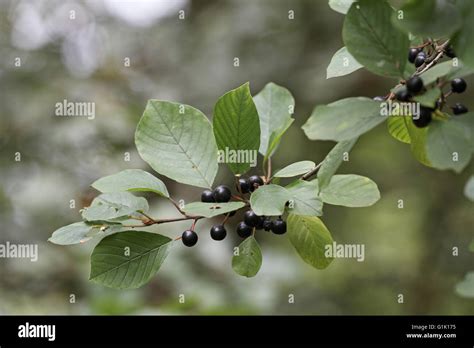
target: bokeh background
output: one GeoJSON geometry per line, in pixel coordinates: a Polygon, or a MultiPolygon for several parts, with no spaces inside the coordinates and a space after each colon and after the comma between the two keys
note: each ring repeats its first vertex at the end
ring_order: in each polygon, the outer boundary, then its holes
{"type": "MultiPolygon", "coordinates": [[[[88,281],[89,256],[96,241],[84,245],[63,247],[45,241],[56,228],[80,220],[79,210],[98,193],[88,186],[97,178],[128,168],[149,169],[136,152],[133,141],[135,128],[149,97],[192,104],[211,118],[214,102],[225,92],[249,80],[254,95],[270,80],[288,88],[296,99],[295,121],[274,158],[275,169],[304,158],[320,162],[334,143],[309,141],[300,128],[316,105],[351,96],[384,95],[395,82],[360,70],[349,76],[326,80],[326,68],[333,53],[342,47],[341,32],[343,16],[331,10],[325,1],[308,0],[134,1],[103,0],[87,1],[1,1],[0,9],[0,242],[39,243],[39,261],[0,259],[0,314],[439,314],[474,314],[474,301],[457,296],[453,286],[474,268],[473,255],[466,250],[473,236],[474,206],[462,194],[464,184],[474,169],[472,164],[459,175],[423,167],[412,157],[407,146],[391,138],[383,124],[362,137],[352,151],[350,159],[339,172],[366,175],[378,183],[383,198],[373,207],[353,209],[325,205],[323,220],[338,243],[365,243],[366,259],[361,264],[353,259],[336,259],[326,270],[318,271],[301,261],[285,236],[261,235],[259,239],[265,260],[257,277],[249,279],[239,277],[231,270],[231,251],[238,242],[234,235],[219,244],[208,237],[209,223],[198,223],[202,236],[196,248],[176,247],[152,282],[138,290],[122,291],[104,288],[88,281]],[[96,102],[96,119],[54,116],[54,105],[62,100],[96,102]],[[405,209],[397,209],[398,199],[404,199],[405,209]],[[404,294],[404,304],[397,303],[397,294],[404,294]],[[131,153],[131,162],[123,161],[125,152],[131,153]],[[72,198],[78,203],[74,210],[68,206],[72,198]],[[459,247],[459,256],[452,256],[452,247],[459,247]],[[14,161],[16,151],[22,154],[21,162],[14,161]],[[180,293],[186,296],[185,304],[178,303],[180,293]],[[294,10],[295,19],[287,19],[289,10],[294,10]],[[233,67],[234,58],[239,57],[240,67],[233,67]],[[185,20],[178,19],[179,11],[184,10],[185,20]],[[288,303],[289,294],[296,296],[293,304],[288,303]],[[76,296],[76,303],[69,303],[71,293],[76,296]],[[21,67],[14,66],[17,57],[21,58],[21,67]],[[130,67],[123,66],[126,58],[130,58],[130,67]]],[[[198,200],[200,190],[162,178],[175,199],[198,200]]],[[[149,196],[152,215],[159,217],[175,216],[169,202],[149,196]]],[[[174,237],[188,227],[188,223],[162,225],[150,229],[174,237]]],[[[217,181],[230,184],[231,178],[223,167],[217,181]]],[[[463,101],[473,109],[472,88],[468,88],[463,101]]]]}

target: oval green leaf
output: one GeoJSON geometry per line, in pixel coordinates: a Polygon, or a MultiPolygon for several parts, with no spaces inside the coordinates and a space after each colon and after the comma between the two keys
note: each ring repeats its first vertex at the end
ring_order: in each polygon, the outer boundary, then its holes
{"type": "Polygon", "coordinates": [[[290,214],[288,218],[288,231],[287,233],[290,241],[303,261],[317,269],[323,269],[329,266],[333,259],[332,257],[326,257],[326,249],[328,245],[331,246],[333,242],[332,236],[329,231],[323,223],[318,217],[310,216],[305,216],[290,214]]]}
{"type": "Polygon", "coordinates": [[[201,216],[209,218],[227,213],[233,211],[240,209],[245,206],[245,202],[238,202],[216,203],[212,203],[194,202],[185,205],[182,210],[188,215],[197,216],[201,216]]]}
{"type": "Polygon", "coordinates": [[[252,210],[259,216],[278,216],[283,214],[285,207],[286,202],[290,200],[292,196],[288,191],[288,190],[281,186],[272,184],[261,186],[253,192],[250,198],[250,202],[252,210]]]}
{"type": "Polygon", "coordinates": [[[140,169],[127,169],[115,174],[100,178],[94,182],[91,186],[101,192],[109,192],[132,191],[154,192],[164,197],[169,197],[169,194],[165,185],[162,181],[151,174],[140,169]]]}
{"type": "Polygon", "coordinates": [[[322,211],[323,203],[321,199],[318,195],[318,184],[317,180],[311,181],[298,180],[286,187],[286,188],[292,197],[288,206],[287,211],[292,214],[300,215],[317,216],[322,216],[322,211]]]}
{"type": "Polygon", "coordinates": [[[292,177],[304,174],[315,168],[315,163],[311,161],[300,161],[289,165],[278,171],[274,174],[274,177],[292,177]]]}
{"type": "Polygon", "coordinates": [[[146,212],[149,208],[147,200],[142,197],[137,197],[128,192],[112,192],[108,193],[104,193],[95,198],[92,202],[90,206],[83,209],[82,216],[86,221],[107,221],[114,220],[128,216],[138,212],[146,212]]]}
{"type": "Polygon", "coordinates": [[[326,77],[327,79],[347,75],[363,67],[362,65],[358,63],[356,59],[349,53],[346,47],[343,47],[337,51],[333,56],[326,70],[327,73],[326,77]]]}
{"type": "Polygon", "coordinates": [[[350,174],[352,175],[334,175],[327,186],[321,189],[320,195],[323,202],[334,205],[338,205],[350,207],[364,207],[372,205],[380,199],[380,193],[376,184],[370,179],[366,177],[350,174]]]}
{"type": "Polygon", "coordinates": [[[241,243],[238,248],[238,255],[234,255],[232,259],[232,267],[234,271],[238,274],[242,276],[249,277],[254,277],[258,272],[261,266],[262,262],[262,254],[259,246],[256,240],[253,236],[250,236],[241,243]]]}

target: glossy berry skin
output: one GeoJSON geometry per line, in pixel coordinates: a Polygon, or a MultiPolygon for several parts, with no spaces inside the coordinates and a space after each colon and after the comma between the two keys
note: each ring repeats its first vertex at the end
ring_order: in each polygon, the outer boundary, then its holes
{"type": "Polygon", "coordinates": [[[466,90],[467,86],[467,85],[464,79],[460,78],[456,78],[451,81],[451,88],[454,93],[462,93],[466,90]]]}
{"type": "Polygon", "coordinates": [[[258,186],[262,186],[264,183],[261,177],[257,175],[254,175],[249,178],[250,186],[251,191],[254,191],[258,186]]]}
{"type": "Polygon", "coordinates": [[[280,235],[286,233],[287,229],[286,222],[280,218],[274,221],[273,222],[272,227],[272,231],[274,234],[278,234],[280,235]]]}
{"type": "Polygon", "coordinates": [[[426,58],[426,54],[423,52],[419,52],[416,57],[414,61],[415,67],[417,68],[421,66],[425,63],[426,58]]]}
{"type": "Polygon", "coordinates": [[[447,56],[451,58],[455,58],[456,56],[456,55],[452,46],[448,46],[445,50],[446,57],[447,56]]]}
{"type": "Polygon", "coordinates": [[[251,190],[251,185],[249,179],[243,178],[239,178],[238,183],[239,191],[244,194],[247,193],[249,193],[251,190]]]}
{"type": "Polygon", "coordinates": [[[214,240],[218,241],[222,240],[226,237],[227,233],[225,227],[222,225],[213,225],[210,231],[211,238],[214,240]]]}
{"type": "Polygon", "coordinates": [[[204,190],[201,195],[201,202],[210,203],[211,203],[215,202],[214,195],[212,191],[208,190],[204,190]]]}
{"type": "Polygon", "coordinates": [[[433,109],[421,106],[420,109],[420,114],[417,120],[413,118],[413,122],[416,127],[421,128],[428,126],[432,119],[432,115],[433,109]]]}
{"type": "Polygon", "coordinates": [[[250,236],[252,234],[253,228],[249,226],[244,222],[243,221],[239,223],[237,227],[237,234],[242,238],[246,238],[250,236]]]}
{"type": "Polygon", "coordinates": [[[403,89],[402,89],[395,93],[397,94],[395,95],[397,100],[400,101],[406,102],[410,100],[411,99],[411,95],[410,94],[407,90],[403,89]]]}
{"type": "Polygon", "coordinates": [[[258,225],[259,225],[261,218],[252,210],[247,210],[244,214],[244,220],[245,224],[251,227],[255,227],[258,225]]]}
{"type": "Polygon", "coordinates": [[[460,103],[456,103],[452,108],[454,115],[458,115],[463,114],[468,112],[468,111],[467,107],[460,103]]]}
{"type": "Polygon", "coordinates": [[[424,87],[423,82],[423,80],[418,76],[414,76],[407,81],[406,84],[407,91],[411,94],[416,94],[422,91],[423,87],[424,87]]]}
{"type": "Polygon", "coordinates": [[[414,63],[416,58],[416,57],[420,51],[420,49],[418,48],[410,48],[409,51],[408,55],[408,59],[410,63],[414,63]]]}
{"type": "Polygon", "coordinates": [[[198,240],[198,236],[194,231],[190,230],[187,230],[183,232],[182,237],[182,241],[185,246],[190,247],[194,246],[196,244],[198,240]]]}
{"type": "Polygon", "coordinates": [[[229,202],[230,199],[232,194],[231,195],[231,191],[228,187],[224,185],[220,185],[215,188],[213,193],[215,201],[220,203],[225,202],[229,202]]]}
{"type": "Polygon", "coordinates": [[[272,230],[273,225],[273,221],[271,219],[267,218],[265,220],[264,218],[263,224],[263,228],[265,231],[269,231],[272,230]]]}

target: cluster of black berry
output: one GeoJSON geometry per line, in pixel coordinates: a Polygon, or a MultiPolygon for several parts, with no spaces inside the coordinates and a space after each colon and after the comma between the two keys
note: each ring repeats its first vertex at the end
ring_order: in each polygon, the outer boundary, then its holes
{"type": "MultiPolygon", "coordinates": [[[[259,230],[271,231],[276,234],[284,234],[286,231],[286,223],[280,217],[274,220],[268,217],[256,215],[251,209],[244,213],[244,220],[239,223],[236,230],[238,235],[244,239],[252,235],[254,229],[259,230]]],[[[219,185],[213,190],[204,190],[201,195],[201,202],[208,203],[222,203],[229,202],[232,196],[232,193],[229,187],[225,185],[219,185]]],[[[254,191],[260,186],[265,185],[263,180],[259,175],[254,175],[247,178],[239,178],[236,188],[241,195],[250,193],[254,191]]],[[[198,235],[193,229],[183,231],[181,239],[184,245],[190,247],[195,245],[198,240],[198,235]]],[[[211,227],[210,234],[212,239],[218,241],[223,240],[227,234],[224,224],[218,224],[211,227]]],[[[235,215],[236,211],[226,214],[229,217],[235,215]]]]}

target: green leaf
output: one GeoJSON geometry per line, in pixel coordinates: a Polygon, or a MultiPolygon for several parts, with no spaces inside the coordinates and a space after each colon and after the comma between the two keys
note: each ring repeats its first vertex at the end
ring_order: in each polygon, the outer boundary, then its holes
{"type": "Polygon", "coordinates": [[[289,165],[278,171],[274,174],[274,177],[292,177],[304,174],[315,168],[315,163],[311,161],[300,161],[289,165]]]}
{"type": "Polygon", "coordinates": [[[358,62],[372,72],[379,75],[393,77],[403,77],[409,45],[408,35],[400,31],[392,25],[391,16],[395,11],[384,1],[360,0],[352,5],[345,18],[343,29],[343,41],[348,50],[358,62]]]}
{"type": "Polygon", "coordinates": [[[465,277],[465,279],[457,284],[455,290],[458,295],[463,297],[470,298],[474,298],[474,272],[468,272],[465,277]]]}
{"type": "Polygon", "coordinates": [[[327,68],[327,79],[342,76],[347,75],[363,67],[362,65],[358,63],[354,57],[349,53],[346,47],[343,47],[337,51],[333,56],[330,63],[327,68]]]}
{"type": "Polygon", "coordinates": [[[431,167],[431,164],[427,156],[426,145],[427,132],[429,127],[421,128],[416,127],[413,123],[410,117],[402,117],[404,123],[408,131],[410,138],[410,148],[413,155],[419,162],[427,166],[431,167]]]}
{"type": "Polygon", "coordinates": [[[355,0],[329,0],[329,5],[331,9],[342,14],[346,14],[349,10],[352,4],[355,0]]]}
{"type": "Polygon", "coordinates": [[[238,202],[216,203],[212,203],[194,202],[185,205],[182,210],[188,215],[197,216],[203,216],[209,218],[237,210],[245,206],[245,202],[238,202]]]}
{"type": "Polygon", "coordinates": [[[380,103],[364,97],[357,97],[343,99],[330,104],[317,106],[314,110],[311,116],[303,126],[302,128],[309,139],[314,140],[328,140],[341,141],[353,139],[375,127],[387,118],[381,115],[380,103]]]}
{"type": "Polygon", "coordinates": [[[104,193],[95,198],[89,207],[84,208],[82,215],[83,218],[88,221],[109,221],[132,215],[137,212],[146,212],[149,208],[146,199],[142,197],[137,197],[128,192],[112,192],[110,193],[104,193]]]}
{"type": "Polygon", "coordinates": [[[474,239],[473,239],[470,244],[468,249],[470,252],[474,252],[474,239]]]}
{"type": "Polygon", "coordinates": [[[413,99],[414,101],[419,103],[424,106],[432,108],[436,108],[435,107],[437,101],[441,95],[441,91],[438,87],[430,89],[425,93],[417,96],[416,95],[413,99]]]}
{"type": "Polygon", "coordinates": [[[164,197],[169,197],[169,194],[165,185],[163,182],[151,174],[140,169],[128,169],[115,174],[104,177],[99,179],[92,184],[94,188],[101,192],[139,191],[147,191],[156,193],[164,197]]]}
{"type": "Polygon", "coordinates": [[[323,223],[318,217],[310,216],[305,216],[290,214],[288,218],[288,231],[287,233],[290,241],[304,262],[318,269],[323,269],[329,266],[333,259],[325,256],[325,250],[327,245],[332,245],[333,241],[332,237],[329,231],[323,223]]]}
{"type": "Polygon", "coordinates": [[[336,144],[326,156],[322,163],[322,164],[318,171],[317,176],[319,184],[319,189],[327,186],[331,178],[336,172],[343,160],[345,153],[348,153],[352,148],[356,142],[357,138],[349,140],[343,141],[336,144]]]}
{"type": "MultiPolygon", "coordinates": [[[[218,149],[224,151],[228,150],[239,152],[243,149],[245,152],[258,151],[260,143],[260,133],[259,116],[249,89],[249,82],[221,96],[217,102],[214,109],[213,125],[215,138],[217,143],[218,149]]],[[[242,174],[249,170],[250,164],[248,161],[239,163],[226,163],[234,174],[242,174]]]]}
{"type": "Polygon", "coordinates": [[[447,121],[433,121],[430,125],[428,129],[426,142],[427,156],[432,166],[438,169],[451,169],[458,173],[462,171],[466,167],[470,160],[472,151],[470,130],[461,123],[454,119],[447,121]]]}
{"type": "Polygon", "coordinates": [[[440,63],[433,67],[429,69],[424,73],[420,75],[423,81],[425,86],[435,82],[439,78],[444,78],[445,80],[449,80],[458,77],[463,77],[470,74],[474,71],[463,64],[461,61],[457,60],[456,63],[458,65],[453,65],[454,61],[455,60],[451,60],[440,63]]]}
{"type": "Polygon", "coordinates": [[[241,243],[238,248],[238,255],[234,255],[232,259],[232,267],[234,271],[238,274],[242,276],[249,277],[254,277],[258,272],[261,266],[262,262],[262,254],[259,246],[256,240],[253,236],[250,236],[241,243]]]}
{"type": "Polygon", "coordinates": [[[399,11],[393,13],[392,20],[395,26],[404,32],[426,37],[438,38],[443,37],[448,37],[454,33],[460,28],[461,22],[461,17],[459,12],[451,2],[444,0],[412,0],[403,5],[399,11]]]}
{"type": "Polygon", "coordinates": [[[290,200],[291,196],[289,192],[285,188],[278,185],[272,184],[261,186],[253,192],[250,198],[251,208],[257,215],[262,216],[277,216],[282,215],[285,208],[286,202],[290,200]]]}
{"type": "Polygon", "coordinates": [[[279,86],[274,83],[268,83],[253,99],[258,112],[260,125],[260,145],[259,152],[263,155],[269,157],[277,146],[282,135],[286,131],[293,121],[291,117],[295,105],[295,101],[292,95],[286,88],[279,86]],[[272,139],[278,138],[276,144],[272,144],[272,139]]]}
{"type": "Polygon", "coordinates": [[[320,196],[323,202],[334,205],[338,205],[350,207],[363,207],[370,206],[377,202],[380,198],[380,193],[376,184],[370,179],[366,177],[351,174],[351,175],[333,175],[327,187],[321,189],[320,196]]]}
{"type": "Polygon", "coordinates": [[[465,0],[463,1],[459,1],[456,3],[459,8],[462,15],[462,26],[460,30],[454,38],[453,42],[453,46],[457,56],[468,66],[474,70],[474,42],[472,39],[474,36],[474,3],[470,0],[465,0]]]}
{"type": "Polygon", "coordinates": [[[209,188],[211,187],[218,170],[217,155],[217,149],[210,122],[202,112],[188,105],[156,100],[149,100],[144,113],[137,127],[135,135],[136,146],[141,157],[157,172],[178,182],[195,186],[209,188]]]}
{"type": "MultiPolygon", "coordinates": [[[[465,187],[464,188],[464,195],[470,200],[474,202],[474,175],[471,175],[471,176],[466,183],[465,187]]],[[[474,243],[472,243],[473,249],[474,247],[474,243]]],[[[474,249],[472,250],[473,252],[474,250],[474,249]]]]}
{"type": "Polygon", "coordinates": [[[323,203],[321,199],[318,195],[318,184],[317,180],[311,181],[298,180],[293,183],[285,187],[291,195],[290,203],[287,209],[289,213],[299,215],[318,216],[322,216],[322,211],[323,203]]]}
{"type": "Polygon", "coordinates": [[[52,243],[60,245],[71,245],[80,243],[84,243],[88,241],[93,238],[89,235],[92,229],[99,230],[100,226],[95,226],[87,224],[84,222],[77,222],[72,224],[62,227],[53,232],[52,236],[47,240],[52,243]]]}
{"type": "Polygon", "coordinates": [[[95,248],[91,256],[91,267],[90,280],[108,287],[120,289],[126,289],[137,288],[145,284],[156,274],[169,252],[172,241],[170,238],[158,234],[140,231],[128,231],[111,235],[102,239],[95,248]]]}
{"type": "Polygon", "coordinates": [[[406,125],[404,120],[405,116],[399,116],[395,117],[389,117],[387,121],[387,125],[390,135],[396,139],[404,143],[409,144],[410,144],[411,141],[408,129],[406,125]]]}
{"type": "Polygon", "coordinates": [[[271,134],[269,142],[269,146],[267,150],[267,155],[264,156],[264,162],[266,162],[270,156],[274,153],[280,142],[282,137],[286,131],[287,131],[294,121],[294,119],[292,118],[287,120],[287,122],[282,129],[275,131],[271,134]]]}

